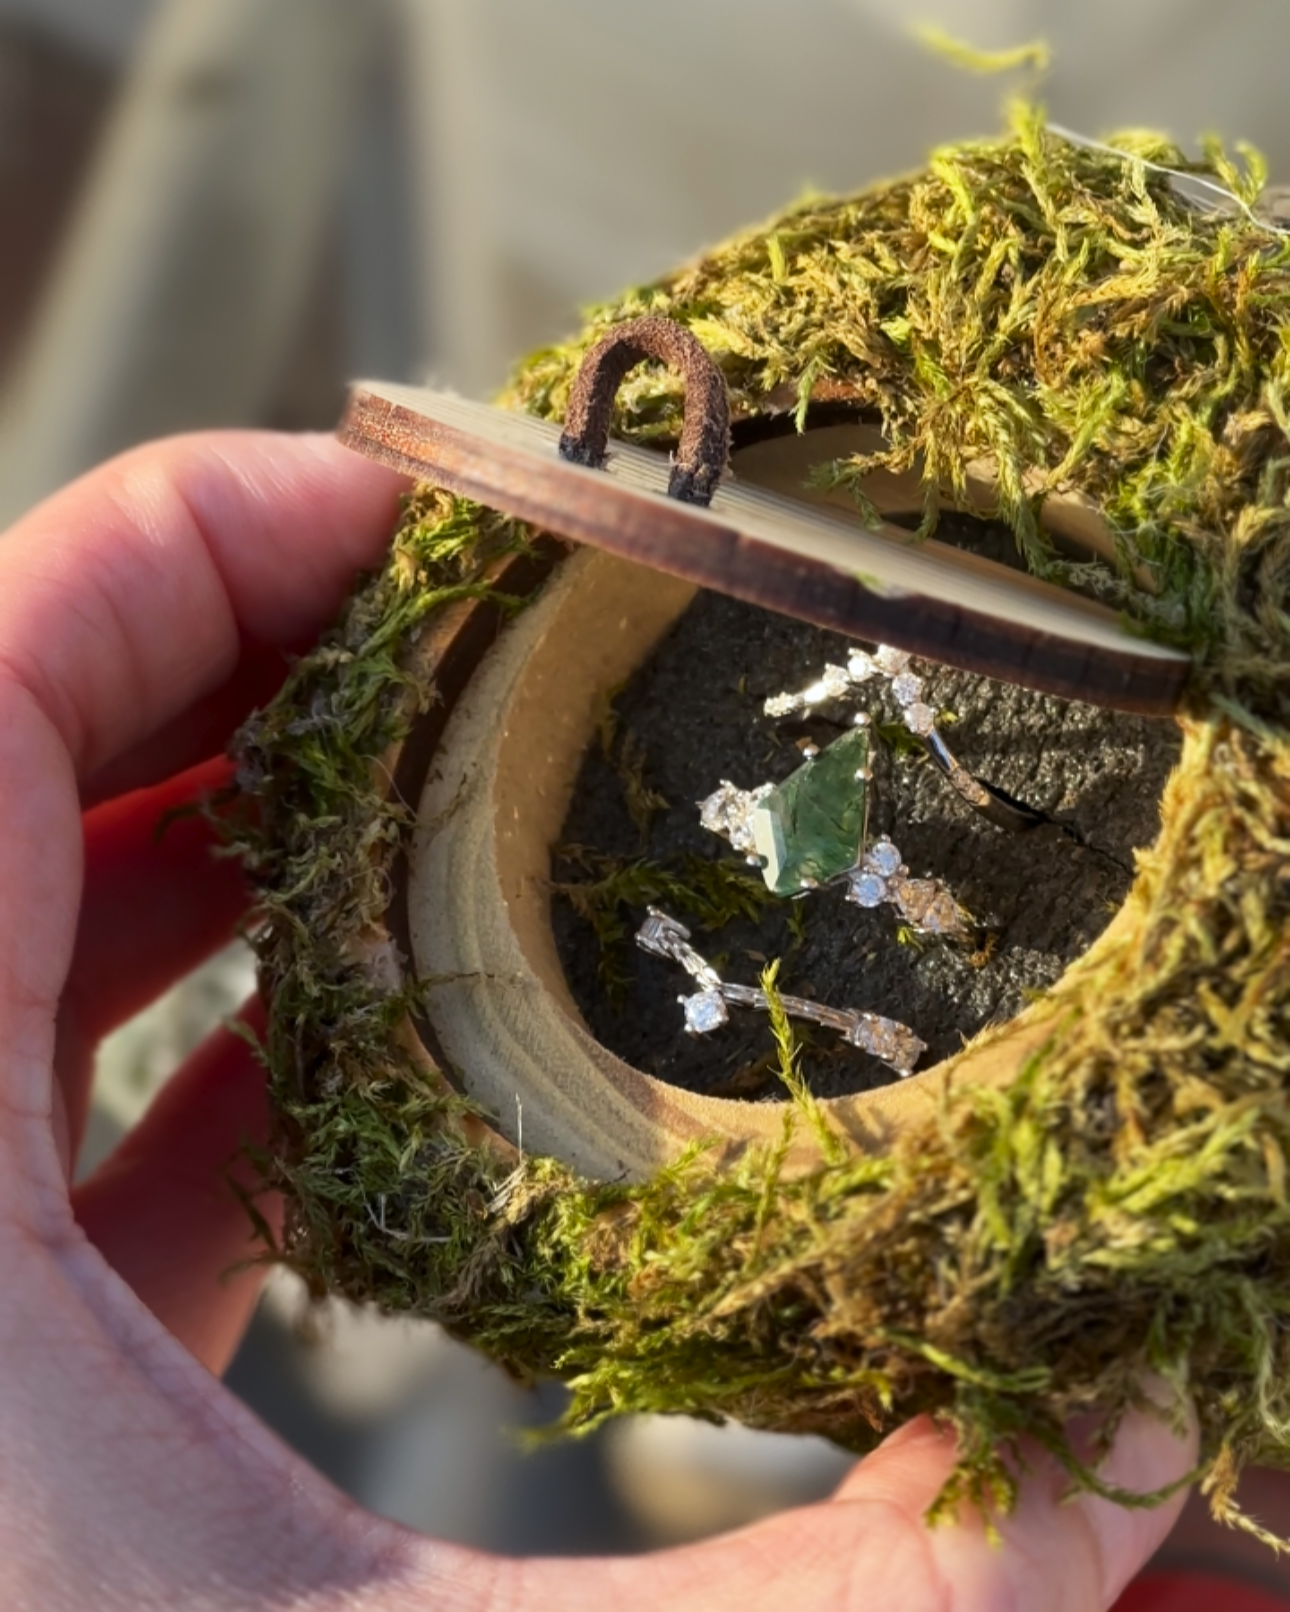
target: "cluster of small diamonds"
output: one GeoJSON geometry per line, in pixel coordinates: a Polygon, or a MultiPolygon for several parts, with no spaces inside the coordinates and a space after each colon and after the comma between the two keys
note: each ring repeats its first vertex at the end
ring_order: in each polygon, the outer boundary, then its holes
{"type": "Polygon", "coordinates": [[[905,652],[886,645],[878,646],[872,654],[859,649],[851,651],[846,667],[829,663],[818,680],[797,693],[785,693],[766,699],[763,709],[766,715],[779,718],[845,696],[850,688],[880,675],[888,680],[906,726],[915,734],[926,737],[935,730],[935,711],[924,699],[924,680],[909,670],[911,656],[905,652]]]}
{"type": "Polygon", "coordinates": [[[933,879],[911,879],[898,849],[889,838],[883,837],[867,850],[858,867],[848,875],[847,899],[862,907],[873,908],[886,903],[893,905],[906,923],[919,932],[966,940],[972,935],[971,921],[944,885],[933,879]]]}
{"type": "MultiPolygon", "coordinates": [[[[678,996],[689,1035],[706,1035],[728,1024],[730,1004],[766,1010],[768,1003],[765,994],[758,988],[723,982],[714,968],[689,943],[690,931],[659,908],[651,907],[636,936],[637,944],[645,951],[680,964],[701,988],[691,994],[678,996]]],[[[785,994],[779,1000],[789,1016],[805,1018],[842,1033],[844,1039],[883,1062],[903,1077],[909,1075],[927,1046],[908,1026],[880,1015],[856,1010],[836,1009],[785,994]]]]}
{"type": "Polygon", "coordinates": [[[773,785],[766,783],[749,792],[741,789],[724,779],[717,790],[698,803],[701,827],[727,840],[736,851],[751,858],[756,849],[751,826],[751,815],[759,801],[772,791],[773,785]]]}
{"type": "Polygon", "coordinates": [[[876,907],[891,899],[891,881],[898,880],[906,871],[899,851],[889,838],[882,837],[864,854],[860,865],[848,877],[847,899],[862,907],[876,907]]]}

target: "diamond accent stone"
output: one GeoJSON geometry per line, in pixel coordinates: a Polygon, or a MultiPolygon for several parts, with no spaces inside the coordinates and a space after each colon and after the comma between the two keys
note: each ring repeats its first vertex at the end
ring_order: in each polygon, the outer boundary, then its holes
{"type": "Polygon", "coordinates": [[[894,892],[895,904],[902,917],[914,927],[926,933],[966,937],[970,934],[970,926],[965,914],[946,888],[936,880],[902,880],[894,892]]]}
{"type": "Polygon", "coordinates": [[[865,855],[863,865],[865,869],[887,878],[899,872],[902,866],[902,859],[900,851],[889,839],[883,838],[875,842],[865,855]]]}
{"type": "Polygon", "coordinates": [[[876,873],[868,872],[858,872],[851,875],[847,895],[847,899],[864,908],[875,908],[888,899],[888,888],[885,880],[876,873]]]}
{"type": "Polygon", "coordinates": [[[760,799],[773,787],[766,784],[752,791],[741,790],[727,780],[723,780],[719,788],[703,800],[698,802],[701,827],[727,840],[736,851],[746,855],[753,853],[756,848],[750,822],[751,815],[760,799]]]}
{"type": "Polygon", "coordinates": [[[656,955],[668,958],[678,958],[679,948],[690,940],[690,930],[658,908],[650,907],[647,911],[647,916],[637,932],[636,941],[641,948],[656,955]]]}
{"type": "Polygon", "coordinates": [[[924,685],[923,679],[910,672],[903,672],[893,679],[891,685],[893,694],[902,707],[908,707],[921,700],[924,685]]]}
{"type": "Polygon", "coordinates": [[[911,654],[886,645],[878,647],[873,657],[873,662],[881,673],[893,678],[904,672],[910,664],[911,654]]]}
{"type": "Polygon", "coordinates": [[[850,653],[847,668],[848,676],[852,682],[864,682],[878,673],[879,668],[875,665],[874,660],[866,652],[857,650],[850,653]]]}
{"type": "Polygon", "coordinates": [[[742,793],[729,781],[722,781],[717,790],[697,803],[699,808],[701,825],[705,830],[723,835],[727,830],[728,818],[733,799],[742,793]]]}
{"type": "Polygon", "coordinates": [[[830,663],[825,666],[822,676],[816,684],[812,686],[812,691],[821,690],[819,698],[838,698],[845,695],[850,685],[850,679],[847,669],[840,665],[830,663]]]}
{"type": "Polygon", "coordinates": [[[729,1023],[729,1011],[726,1003],[719,990],[704,990],[678,999],[683,1004],[686,1032],[696,1036],[710,1033],[729,1023]]]}
{"type": "Polygon", "coordinates": [[[867,730],[854,727],[758,800],[749,818],[755,847],[764,859],[762,871],[767,886],[778,895],[792,895],[845,874],[858,863],[865,819],[866,783],[856,776],[867,769],[870,741],[867,730]]]}
{"type": "Polygon", "coordinates": [[[903,1076],[909,1075],[926,1048],[926,1044],[907,1026],[875,1014],[861,1014],[846,1039],[890,1066],[903,1076]]]}
{"type": "Polygon", "coordinates": [[[920,735],[928,735],[935,726],[935,710],[926,704],[919,702],[910,705],[904,709],[903,714],[906,725],[913,733],[920,735]]]}

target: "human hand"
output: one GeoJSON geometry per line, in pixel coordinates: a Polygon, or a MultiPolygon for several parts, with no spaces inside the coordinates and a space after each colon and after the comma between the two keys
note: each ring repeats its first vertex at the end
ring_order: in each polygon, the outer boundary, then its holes
{"type": "MultiPolygon", "coordinates": [[[[952,1439],[923,1421],[902,1429],[855,1469],[834,1498],[705,1544],[628,1561],[507,1561],[427,1540],[361,1512],[282,1446],[218,1382],[254,1302],[259,1273],[226,1274],[252,1251],[245,1214],[226,1182],[242,1141],[266,1133],[263,1078],[242,1040],[219,1031],[174,1075],[139,1126],[91,1179],[69,1191],[97,1041],[229,937],[247,900],[236,868],[211,856],[207,828],[187,817],[156,842],[157,817],[225,776],[219,756],[232,728],[282,673],[281,650],[306,643],[335,609],[354,570],[377,560],[393,523],[399,479],[322,439],[225,434],[177,439],[123,457],[43,505],[0,541],[0,1559],[0,1603],[9,1611],[231,1612],[538,1608],[807,1609],[1104,1609],[1167,1531],[1181,1503],[1135,1512],[1086,1497],[1061,1505],[1062,1480],[1040,1456],[996,1549],[975,1519],[929,1532],[921,1518],[952,1463],[952,1439]]],[[[1104,1474],[1129,1490],[1156,1490],[1188,1470],[1194,1451],[1149,1417],[1128,1418],[1104,1474]]]]}

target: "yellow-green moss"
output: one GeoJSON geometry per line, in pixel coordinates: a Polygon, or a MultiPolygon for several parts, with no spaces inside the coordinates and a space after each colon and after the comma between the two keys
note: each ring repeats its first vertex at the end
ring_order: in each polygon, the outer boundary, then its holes
{"type": "MultiPolygon", "coordinates": [[[[1008,1091],[947,1087],[936,1120],[902,1137],[883,1159],[832,1152],[813,1175],[783,1180],[774,1152],[717,1173],[700,1150],[642,1185],[588,1183],[552,1161],[526,1158],[513,1174],[463,1140],[462,1100],[426,1088],[396,1037],[407,999],[384,996],[353,959],[387,899],[386,869],[407,820],[383,795],[373,762],[434,692],[410,685],[400,657],[432,613],[474,588],[484,559],[527,540],[516,524],[430,489],[411,499],[389,560],[238,744],[245,804],[233,832],[263,895],[258,945],[272,1004],[265,1050],[280,1127],[264,1173],[289,1199],[282,1256],[322,1290],[437,1318],[521,1374],[555,1373],[572,1386],[571,1428],[627,1411],[675,1411],[827,1433],[859,1450],[920,1410],[946,1418],[962,1433],[960,1467],[944,1499],[1007,1504],[1016,1440],[1029,1433],[1058,1451],[1082,1487],[1099,1483],[1064,1444],[1065,1420],[1094,1405],[1121,1415],[1149,1370],[1195,1401],[1216,1509],[1228,1513],[1233,1473],[1250,1460],[1290,1466],[1290,1102],[1290,745],[1287,740],[1290,245],[1242,214],[1198,217],[1142,165],[1069,145],[1024,111],[1007,137],[938,151],[926,172],[839,202],[813,202],[595,313],[578,339],[529,359],[506,395],[511,405],[559,417],[580,355],[610,324],[652,310],[688,323],[721,361],[739,422],[844,405],[879,418],[891,448],[875,460],[821,465],[821,478],[852,485],[877,463],[923,469],[930,528],[942,487],[963,492],[966,465],[986,455],[998,465],[1001,509],[1034,571],[1095,586],[1146,633],[1187,645],[1196,657],[1181,760],[1122,919],[1055,991],[1061,1027],[1008,1091]],[[1059,487],[1089,497],[1115,530],[1117,559],[1074,568],[1049,551],[1036,517],[1044,494],[1059,487]]],[[[671,376],[642,368],[622,388],[617,430],[662,445],[676,436],[680,392],[671,376]]],[[[1259,182],[1212,149],[1206,169],[1252,200],[1259,182]]],[[[1138,135],[1126,148],[1186,168],[1165,142],[1138,135]]]]}

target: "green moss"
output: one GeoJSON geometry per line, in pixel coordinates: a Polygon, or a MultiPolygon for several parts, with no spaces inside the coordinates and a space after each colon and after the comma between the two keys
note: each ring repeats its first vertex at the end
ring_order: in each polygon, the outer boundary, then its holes
{"type": "MultiPolygon", "coordinates": [[[[265,1047],[279,1127],[265,1175],[289,1200],[281,1256],[314,1288],[438,1319],[523,1376],[552,1373],[570,1383],[573,1430],[628,1411],[678,1411],[827,1434],[859,1450],[921,1410],[956,1426],[962,1453],[942,1506],[1008,1504],[1018,1439],[1034,1435],[1060,1455],[1077,1487],[1099,1488],[1064,1440],[1065,1421],[1092,1406],[1122,1416],[1149,1371],[1195,1401],[1215,1511],[1230,1517],[1233,1477],[1247,1461],[1290,1466],[1290,1102],[1290,745],[1287,741],[1290,548],[1290,244],[1241,215],[1197,217],[1144,167],[1064,143],[1027,110],[1006,138],[940,150],[925,173],[837,202],[814,201],[594,313],[580,337],[528,360],[507,393],[511,405],[559,418],[581,353],[611,324],[650,310],[683,320],[720,358],[739,422],[842,404],[881,421],[885,453],[817,466],[817,477],[855,488],[872,467],[922,468],[929,530],[942,496],[965,498],[966,465],[987,456],[998,465],[1000,511],[1036,573],[1093,585],[1144,633],[1189,646],[1196,657],[1181,761],[1122,918],[1052,993],[1060,1028],[1008,1090],[946,1084],[935,1120],[902,1134],[885,1157],[857,1157],[828,1145],[814,1173],[785,1176],[779,1147],[721,1170],[699,1149],[642,1184],[587,1182],[551,1160],[504,1161],[478,1143],[478,1115],[412,1064],[399,1033],[411,991],[377,983],[363,959],[379,928],[407,809],[388,797],[379,758],[435,695],[408,674],[407,650],[437,611],[484,590],[484,563],[528,539],[514,522],[432,490],[411,500],[390,558],[238,745],[245,807],[232,832],[263,895],[258,948],[272,1003],[265,1047]],[[1046,494],[1073,489],[1106,514],[1116,556],[1075,568],[1050,551],[1037,517],[1046,494]]],[[[664,447],[675,439],[680,395],[672,376],[641,368],[619,394],[618,431],[664,447]]],[[[1163,140],[1136,135],[1133,150],[1186,168],[1163,140]]],[[[1254,186],[1214,149],[1208,168],[1229,183],[1254,186]]],[[[817,1123],[799,1095],[788,1123],[817,1123]]]]}

